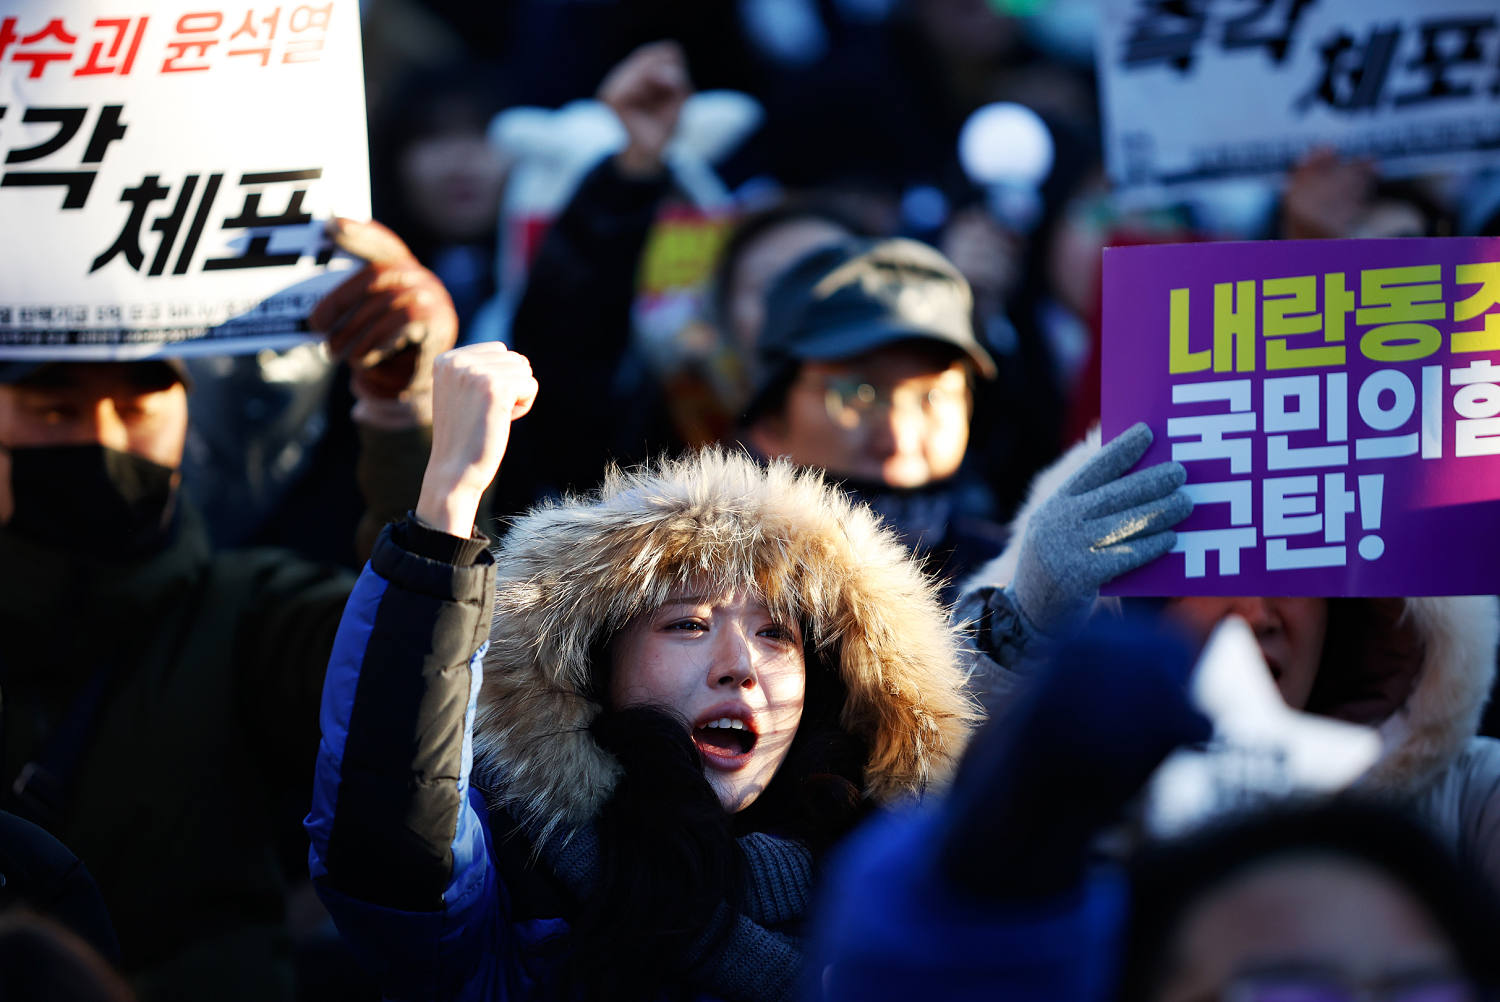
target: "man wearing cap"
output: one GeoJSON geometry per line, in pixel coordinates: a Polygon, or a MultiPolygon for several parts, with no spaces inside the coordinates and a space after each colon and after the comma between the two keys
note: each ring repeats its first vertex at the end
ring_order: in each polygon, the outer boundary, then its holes
{"type": "MultiPolygon", "coordinates": [[[[188,428],[187,385],[177,361],[0,362],[0,764],[0,806],[40,823],[79,855],[98,882],[118,931],[123,965],[142,999],[291,999],[283,881],[274,851],[277,806],[292,797],[305,804],[317,738],[316,712],[331,640],[353,579],[273,549],[212,553],[201,522],[180,494],[180,468],[188,428]]],[[[371,262],[328,295],[309,318],[336,354],[350,358],[362,438],[361,481],[371,513],[395,516],[415,502],[417,482],[403,482],[402,468],[421,468],[429,432],[431,360],[455,341],[457,322],[446,291],[383,226],[339,221],[333,228],[334,241],[371,262]]]]}
{"type": "Polygon", "coordinates": [[[885,516],[934,571],[951,583],[1001,549],[1005,532],[991,520],[994,504],[985,486],[960,472],[969,438],[973,379],[994,377],[995,362],[973,334],[971,297],[967,281],[940,253],[913,240],[894,239],[879,241],[845,240],[814,250],[791,265],[769,288],[764,329],[756,348],[756,389],[747,413],[744,440],[759,453],[822,469],[885,516]]]}

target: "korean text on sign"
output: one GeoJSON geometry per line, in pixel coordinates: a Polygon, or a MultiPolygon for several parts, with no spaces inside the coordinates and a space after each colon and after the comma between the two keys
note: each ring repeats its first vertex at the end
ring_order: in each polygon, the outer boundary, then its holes
{"type": "Polygon", "coordinates": [[[1120,582],[1121,594],[1422,594],[1486,592],[1500,585],[1500,546],[1489,569],[1474,558],[1490,549],[1488,524],[1500,513],[1500,240],[1450,239],[1237,244],[1110,250],[1106,256],[1105,433],[1116,432],[1139,418],[1150,421],[1157,435],[1151,456],[1183,462],[1195,508],[1170,556],[1120,582]]]}
{"type": "Polygon", "coordinates": [[[0,357],[132,357],[169,344],[175,352],[242,351],[284,346],[306,338],[305,311],[350,263],[336,258],[322,226],[332,214],[368,216],[369,197],[357,2],[217,4],[161,0],[126,8],[100,0],[15,0],[0,16],[0,210],[12,233],[45,235],[46,239],[10,241],[0,273],[0,357]]]}

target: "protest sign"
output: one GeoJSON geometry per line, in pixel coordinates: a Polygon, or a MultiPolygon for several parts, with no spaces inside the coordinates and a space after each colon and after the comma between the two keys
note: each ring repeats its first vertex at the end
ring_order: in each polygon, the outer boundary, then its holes
{"type": "Polygon", "coordinates": [[[1500,8],[1491,0],[1199,0],[1106,0],[1097,44],[1107,161],[1111,176],[1121,187],[1145,189],[1277,173],[1289,168],[1314,145],[1333,146],[1346,156],[1375,158],[1391,171],[1500,161],[1500,8]]]}
{"type": "Polygon", "coordinates": [[[1171,458],[1184,464],[1195,511],[1178,529],[1175,551],[1111,584],[1109,593],[1133,595],[1413,595],[1482,594],[1500,591],[1500,296],[1500,238],[1264,242],[1114,248],[1104,251],[1103,432],[1109,438],[1138,420],[1148,421],[1156,437],[1143,465],[1171,458]]]}
{"type": "Polygon", "coordinates": [[[369,217],[369,188],[357,2],[348,0],[303,4],[192,5],[172,0],[22,0],[8,4],[0,21],[0,209],[6,237],[0,250],[0,357],[134,358],[159,353],[244,352],[306,340],[305,314],[352,262],[336,258],[322,226],[331,214],[369,217]]]}

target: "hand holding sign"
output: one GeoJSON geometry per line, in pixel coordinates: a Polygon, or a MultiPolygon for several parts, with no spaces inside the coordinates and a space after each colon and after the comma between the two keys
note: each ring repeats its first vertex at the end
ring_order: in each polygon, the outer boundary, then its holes
{"type": "Polygon", "coordinates": [[[339,285],[320,301],[308,319],[312,329],[327,334],[329,347],[335,357],[349,360],[353,374],[352,386],[357,399],[355,418],[388,427],[430,422],[433,359],[456,344],[458,321],[450,296],[436,276],[422,266],[400,238],[380,223],[336,218],[329,225],[330,236],[341,249],[367,260],[367,265],[339,285]]]}
{"type": "Polygon", "coordinates": [[[1169,461],[1128,474],[1150,445],[1153,433],[1140,422],[1125,431],[1088,460],[1032,514],[1021,548],[1014,581],[1009,586],[1014,604],[1032,629],[1045,634],[1057,632],[1085,615],[1101,585],[1170,551],[1176,541],[1172,528],[1192,513],[1192,502],[1181,489],[1187,475],[1181,464],[1169,461]]]}

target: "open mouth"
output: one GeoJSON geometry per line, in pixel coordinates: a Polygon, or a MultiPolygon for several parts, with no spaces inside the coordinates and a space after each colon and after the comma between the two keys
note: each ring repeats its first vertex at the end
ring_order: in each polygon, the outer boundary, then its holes
{"type": "Polygon", "coordinates": [[[691,730],[692,738],[699,751],[708,759],[729,762],[746,757],[757,743],[757,736],[744,720],[730,717],[722,717],[707,721],[691,730]]]}

